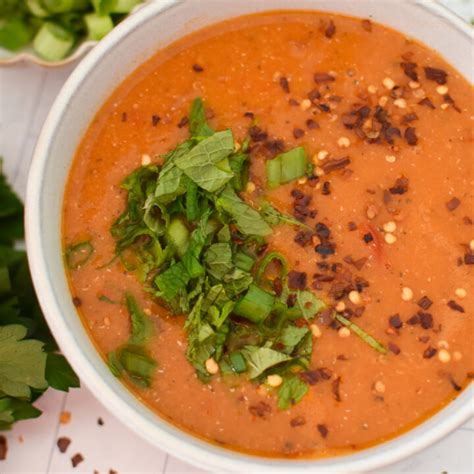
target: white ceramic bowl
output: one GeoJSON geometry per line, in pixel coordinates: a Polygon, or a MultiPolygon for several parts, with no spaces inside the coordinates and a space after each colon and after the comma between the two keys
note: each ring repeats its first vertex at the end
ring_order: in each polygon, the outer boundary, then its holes
{"type": "Polygon", "coordinates": [[[82,380],[110,411],[147,440],[188,462],[220,472],[302,472],[310,468],[312,472],[358,472],[377,468],[399,460],[435,442],[467,420],[474,412],[472,385],[438,414],[409,432],[393,440],[355,454],[329,459],[296,461],[259,458],[226,450],[200,440],[181,431],[160,418],[137,400],[111,373],[96,351],[78,317],[72,302],[63,265],[60,234],[62,198],[65,183],[74,153],[86,129],[99,107],[121,81],[159,48],[192,31],[226,18],[250,12],[273,9],[314,9],[338,12],[372,19],[392,27],[429,45],[438,51],[472,82],[473,42],[471,27],[434,1],[396,0],[389,1],[367,0],[161,0],[147,6],[121,24],[83,60],[69,78],[56,100],[42,131],[31,167],[27,192],[26,221],[28,254],[34,282],[40,302],[49,324],[62,350],[82,380]]]}

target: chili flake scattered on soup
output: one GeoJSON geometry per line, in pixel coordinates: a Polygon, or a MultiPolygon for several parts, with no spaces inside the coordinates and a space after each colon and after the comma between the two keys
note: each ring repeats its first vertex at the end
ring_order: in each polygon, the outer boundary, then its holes
{"type": "Polygon", "coordinates": [[[392,438],[427,418],[458,394],[473,379],[473,265],[474,259],[472,129],[472,86],[436,53],[395,31],[367,20],[313,12],[273,12],[236,18],[191,34],[162,50],[131,74],[101,107],[82,140],[71,169],[64,200],[64,251],[74,304],[111,371],[154,411],[183,429],[229,448],[266,456],[319,457],[346,453],[392,438]]]}

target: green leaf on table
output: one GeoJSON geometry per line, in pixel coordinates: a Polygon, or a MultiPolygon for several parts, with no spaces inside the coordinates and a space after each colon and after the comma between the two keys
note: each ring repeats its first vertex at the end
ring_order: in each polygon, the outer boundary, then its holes
{"type": "Polygon", "coordinates": [[[0,328],[0,391],[13,397],[26,398],[30,397],[31,393],[30,388],[43,389],[47,388],[47,382],[44,375],[45,371],[47,354],[43,350],[43,343],[39,341],[25,339],[28,330],[23,326],[17,325],[7,325],[0,328]]]}
{"type": "Polygon", "coordinates": [[[54,389],[68,392],[70,388],[76,388],[80,386],[80,383],[78,378],[65,358],[61,354],[53,353],[48,353],[46,362],[45,377],[49,385],[54,389]]]}

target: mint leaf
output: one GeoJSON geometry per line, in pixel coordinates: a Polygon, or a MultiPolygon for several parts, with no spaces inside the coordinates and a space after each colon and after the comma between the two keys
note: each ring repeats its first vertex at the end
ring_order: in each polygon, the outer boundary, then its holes
{"type": "Polygon", "coordinates": [[[207,137],[215,134],[211,127],[208,125],[206,115],[202,98],[198,97],[193,101],[189,117],[189,129],[191,136],[196,137],[207,137]]]}
{"type": "Polygon", "coordinates": [[[326,308],[326,305],[323,301],[316,297],[316,295],[310,291],[297,291],[297,304],[302,313],[304,318],[308,321],[312,320],[319,312],[326,308]]]}
{"type": "Polygon", "coordinates": [[[228,186],[227,186],[216,200],[216,206],[223,211],[228,214],[235,223],[239,230],[245,235],[266,236],[271,234],[272,230],[262,217],[259,212],[246,203],[228,186]]]}
{"type": "Polygon", "coordinates": [[[306,394],[308,390],[308,385],[304,382],[296,375],[293,374],[285,377],[283,383],[278,392],[278,408],[282,410],[288,409],[292,405],[297,403],[301,401],[306,394]]]}
{"type": "Polygon", "coordinates": [[[217,165],[233,152],[234,148],[233,134],[229,129],[224,131],[217,132],[211,136],[199,142],[194,148],[184,155],[174,159],[176,166],[181,170],[193,181],[199,186],[209,192],[215,192],[232,179],[234,175],[230,169],[222,169],[217,165]]]}
{"type": "Polygon", "coordinates": [[[291,357],[285,354],[266,347],[246,346],[241,351],[247,363],[249,374],[249,378],[253,379],[259,376],[268,369],[283,362],[291,360],[291,357]]]}

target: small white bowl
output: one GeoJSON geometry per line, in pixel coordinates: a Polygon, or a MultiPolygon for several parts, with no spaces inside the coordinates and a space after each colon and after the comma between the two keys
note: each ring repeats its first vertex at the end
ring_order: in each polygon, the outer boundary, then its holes
{"type": "MultiPolygon", "coordinates": [[[[85,38],[78,42],[67,56],[61,60],[55,61],[49,61],[44,59],[35,52],[31,45],[29,45],[19,51],[11,51],[0,47],[0,66],[10,66],[24,62],[50,68],[59,67],[75,62],[87,53],[91,49],[98,44],[98,40],[90,40],[85,37],[85,38]]],[[[155,0],[144,0],[144,2],[135,6],[130,13],[130,15],[138,11],[147,3],[155,0]]]]}
{"type": "Polygon", "coordinates": [[[223,449],[185,433],[162,419],[137,400],[111,373],[98,354],[77,315],[71,299],[62,258],[61,239],[61,215],[64,187],[74,153],[85,131],[99,107],[121,81],[159,48],[188,33],[211,23],[240,14],[272,9],[313,9],[338,12],[365,18],[369,17],[422,41],[438,51],[466,77],[472,80],[472,34],[470,26],[434,1],[417,1],[277,0],[256,1],[252,0],[162,0],[150,4],[122,23],[111,33],[85,58],[71,75],[54,103],[38,142],[30,172],[27,191],[26,222],[28,255],[34,282],[43,311],[60,347],[82,380],[113,414],[148,441],[178,457],[201,467],[224,472],[304,472],[309,469],[313,472],[359,472],[377,468],[400,460],[432,444],[466,421],[474,412],[472,385],[436,415],[405,434],[385,443],[350,455],[318,460],[285,460],[256,457],[223,449]]]}

